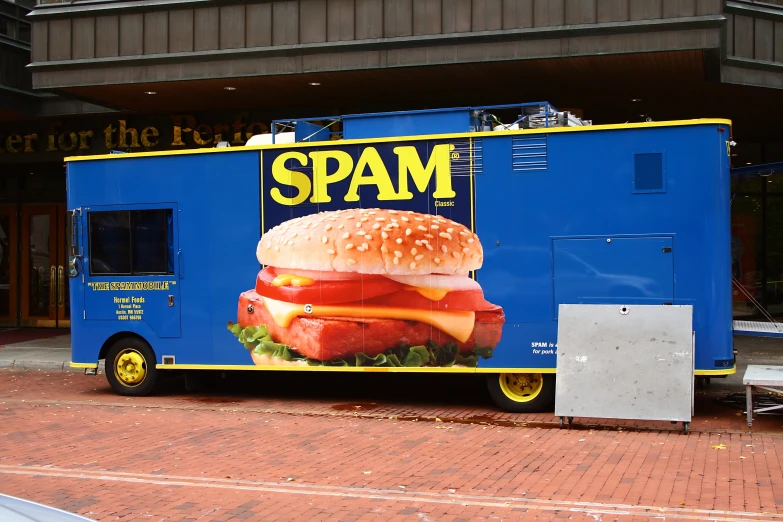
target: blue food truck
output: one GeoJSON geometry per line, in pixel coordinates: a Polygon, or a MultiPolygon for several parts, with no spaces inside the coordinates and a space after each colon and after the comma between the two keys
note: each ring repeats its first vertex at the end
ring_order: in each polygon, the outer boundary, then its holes
{"type": "Polygon", "coordinates": [[[735,372],[732,329],[729,167],[731,122],[718,119],[593,125],[543,103],[356,115],[331,118],[278,121],[260,145],[172,151],[67,158],[67,201],[71,216],[70,294],[72,314],[72,365],[92,374],[104,359],[107,379],[117,394],[151,394],[162,372],[171,370],[260,370],[356,372],[469,372],[486,374],[489,391],[500,408],[513,412],[551,411],[555,394],[558,306],[563,303],[693,305],[696,376],[724,376],[735,372]],[[510,109],[513,123],[499,124],[510,109]]]}

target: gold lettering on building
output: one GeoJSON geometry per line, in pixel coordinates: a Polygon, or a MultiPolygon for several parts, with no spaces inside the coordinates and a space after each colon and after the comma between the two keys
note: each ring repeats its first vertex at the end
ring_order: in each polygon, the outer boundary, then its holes
{"type": "Polygon", "coordinates": [[[211,126],[205,124],[201,124],[196,127],[193,131],[193,139],[196,144],[200,146],[206,146],[212,144],[212,130],[211,126]]]}
{"type": "Polygon", "coordinates": [[[158,146],[160,142],[159,138],[159,131],[154,127],[147,127],[142,130],[141,137],[141,143],[143,147],[148,148],[152,148],[158,146]]]}
{"type": "Polygon", "coordinates": [[[68,152],[73,150],[77,147],[78,143],[78,138],[76,132],[61,133],[58,138],[58,146],[60,150],[68,152]]]}
{"type": "Polygon", "coordinates": [[[93,131],[89,130],[90,131],[79,131],[79,150],[90,150],[90,144],[88,138],[94,137],[93,131]]]}
{"type": "Polygon", "coordinates": [[[135,148],[139,148],[140,146],[138,140],[138,131],[134,128],[126,128],[126,120],[119,120],[119,141],[118,146],[120,149],[135,148]],[[131,140],[129,145],[127,139],[130,134],[131,140]]]}
{"type": "Polygon", "coordinates": [[[9,152],[14,153],[18,153],[21,149],[20,145],[22,144],[22,136],[18,134],[11,134],[6,139],[6,148],[9,152]]]}
{"type": "Polygon", "coordinates": [[[176,147],[185,146],[182,136],[183,132],[188,133],[192,132],[195,125],[195,117],[188,115],[176,115],[172,117],[174,123],[173,132],[173,136],[174,138],[171,144],[172,147],[176,147]],[[183,119],[185,124],[183,126],[183,119]]]}
{"type": "Polygon", "coordinates": [[[33,142],[38,139],[38,135],[35,133],[31,133],[24,136],[24,152],[27,153],[34,152],[33,142]]]}
{"type": "Polygon", "coordinates": [[[114,126],[111,124],[104,129],[105,145],[106,149],[110,150],[115,148],[116,146],[113,135],[116,130],[114,126]]]}
{"type": "Polygon", "coordinates": [[[132,125],[128,119],[118,119],[104,124],[94,129],[85,128],[63,129],[63,121],[59,120],[52,121],[45,132],[25,130],[0,131],[0,154],[63,153],[76,153],[80,154],[103,153],[118,149],[124,152],[160,148],[190,148],[214,146],[221,141],[229,142],[234,146],[241,146],[254,135],[270,132],[268,125],[259,121],[248,122],[250,114],[247,110],[235,114],[232,123],[201,122],[193,114],[177,114],[171,116],[172,126],[167,129],[158,125],[132,125]],[[92,140],[102,135],[102,139],[92,140]]]}

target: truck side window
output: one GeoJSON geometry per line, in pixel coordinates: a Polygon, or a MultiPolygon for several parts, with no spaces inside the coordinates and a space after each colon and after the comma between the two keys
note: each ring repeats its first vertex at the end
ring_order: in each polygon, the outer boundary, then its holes
{"type": "Polygon", "coordinates": [[[173,245],[172,212],[169,208],[156,210],[89,212],[90,274],[115,275],[173,274],[173,245]]]}

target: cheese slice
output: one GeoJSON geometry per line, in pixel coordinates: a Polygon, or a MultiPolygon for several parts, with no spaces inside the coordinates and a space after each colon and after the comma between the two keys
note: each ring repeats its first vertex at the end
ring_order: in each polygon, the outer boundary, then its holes
{"type": "Polygon", "coordinates": [[[475,319],[475,313],[467,311],[450,311],[412,309],[378,306],[353,306],[313,305],[310,313],[305,312],[305,305],[290,303],[262,297],[265,306],[276,323],[281,327],[288,327],[293,319],[298,316],[325,317],[373,318],[384,319],[411,320],[428,324],[450,335],[461,342],[466,342],[470,337],[474,329],[475,319]]]}
{"type": "Polygon", "coordinates": [[[411,291],[415,291],[424,297],[433,301],[438,301],[444,298],[449,292],[449,290],[446,290],[437,288],[415,287],[408,287],[407,290],[411,291]]]}

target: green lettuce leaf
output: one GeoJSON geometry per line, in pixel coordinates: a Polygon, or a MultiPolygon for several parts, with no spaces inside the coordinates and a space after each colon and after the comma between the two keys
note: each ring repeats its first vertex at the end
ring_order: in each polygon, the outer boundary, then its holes
{"type": "Polygon", "coordinates": [[[349,366],[349,363],[347,361],[338,358],[327,361],[320,361],[316,359],[306,358],[307,364],[310,366],[338,366],[340,367],[349,366]]]}
{"type": "Polygon", "coordinates": [[[430,354],[426,346],[414,346],[410,347],[409,351],[402,361],[402,365],[408,367],[421,367],[427,364],[430,359],[430,354]]]}
{"type": "Polygon", "coordinates": [[[392,367],[402,367],[403,365],[400,361],[396,354],[392,353],[386,355],[387,365],[387,366],[392,367]]]}
{"type": "Polygon", "coordinates": [[[455,363],[463,366],[476,368],[478,361],[476,356],[464,357],[458,354],[456,358],[455,363]]]}
{"type": "Polygon", "coordinates": [[[269,355],[269,356],[281,358],[286,361],[302,360],[307,359],[296,352],[289,346],[269,341],[265,341],[260,343],[252,350],[254,354],[259,355],[269,355]]]}
{"type": "Polygon", "coordinates": [[[471,355],[462,356],[456,343],[448,342],[441,346],[430,339],[426,345],[411,346],[401,343],[374,357],[370,357],[361,352],[345,359],[340,358],[327,361],[321,361],[303,356],[290,346],[273,342],[265,325],[247,327],[243,329],[240,325],[229,322],[227,328],[245,348],[258,355],[267,355],[281,358],[286,361],[304,361],[311,366],[352,366],[361,367],[365,366],[386,367],[450,367],[456,364],[468,367],[477,367],[479,359],[488,359],[492,357],[494,348],[475,345],[471,355]]]}
{"type": "Polygon", "coordinates": [[[242,330],[242,328],[240,325],[229,322],[228,325],[228,329],[237,337],[242,330]]]}
{"type": "Polygon", "coordinates": [[[370,357],[363,353],[360,352],[355,355],[356,361],[356,366],[384,366],[387,361],[387,357],[383,354],[379,354],[374,357],[370,357]]]}
{"type": "Polygon", "coordinates": [[[481,348],[476,345],[473,351],[474,354],[483,358],[488,359],[492,357],[494,348],[492,347],[485,347],[481,348]]]}

